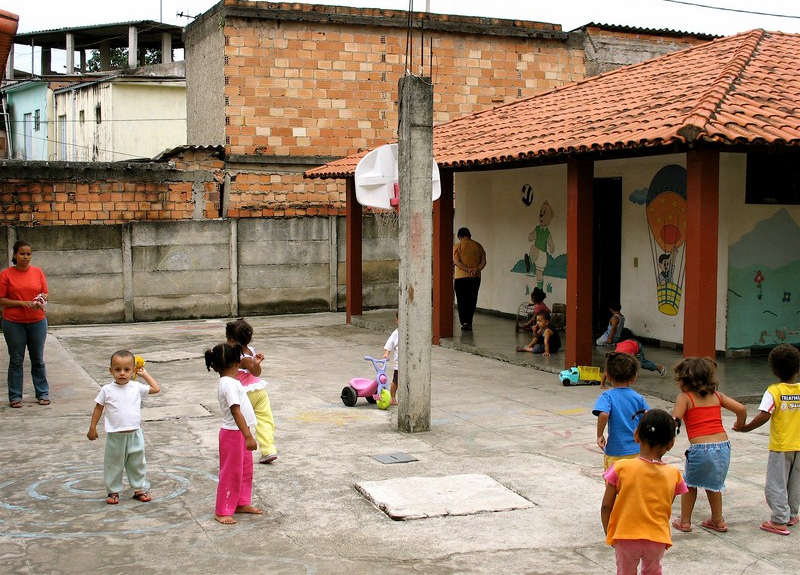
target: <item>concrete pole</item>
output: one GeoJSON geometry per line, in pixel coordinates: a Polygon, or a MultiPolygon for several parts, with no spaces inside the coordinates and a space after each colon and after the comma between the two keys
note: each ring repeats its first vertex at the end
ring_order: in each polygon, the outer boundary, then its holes
{"type": "Polygon", "coordinates": [[[41,53],[41,67],[40,74],[43,76],[48,75],[52,75],[51,64],[51,49],[49,48],[43,47],[41,53]]]}
{"type": "Polygon", "coordinates": [[[138,65],[138,29],[134,26],[130,26],[129,29],[128,61],[129,68],[136,68],[138,65]]]}
{"type": "Polygon", "coordinates": [[[11,43],[8,57],[7,62],[5,74],[5,79],[10,80],[14,80],[14,45],[15,44],[11,43]]]}
{"type": "Polygon", "coordinates": [[[172,38],[170,33],[164,32],[162,35],[162,48],[161,63],[167,64],[172,62],[172,38]]]}
{"type": "Polygon", "coordinates": [[[106,71],[110,69],[111,65],[111,48],[109,40],[103,40],[100,44],[100,65],[101,71],[106,71]]]}
{"type": "Polygon", "coordinates": [[[70,75],[74,74],[75,70],[75,45],[74,34],[68,33],[66,35],[66,74],[70,75]]]}
{"type": "Polygon", "coordinates": [[[87,62],[86,55],[86,50],[82,48],[79,52],[79,67],[81,73],[85,73],[86,71],[87,62]]]}
{"type": "Polygon", "coordinates": [[[399,350],[398,429],[407,432],[430,431],[431,417],[432,268],[432,201],[433,87],[429,79],[409,75],[399,80],[400,101],[399,156],[398,163],[400,196],[399,200],[400,292],[399,319],[399,350]]]}

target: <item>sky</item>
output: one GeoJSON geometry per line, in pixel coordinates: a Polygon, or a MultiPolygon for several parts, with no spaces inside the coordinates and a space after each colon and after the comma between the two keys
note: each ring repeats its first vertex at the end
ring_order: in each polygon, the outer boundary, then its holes
{"type": "MultiPolygon", "coordinates": [[[[559,24],[568,31],[590,22],[723,35],[728,35],[755,28],[800,33],[800,2],[793,0],[685,0],[690,3],[789,16],[794,17],[775,17],[703,8],[672,0],[428,0],[431,12],[539,21],[559,24]]],[[[102,24],[136,20],[160,20],[170,24],[187,25],[191,18],[178,16],[178,12],[195,16],[206,11],[216,4],[216,0],[139,0],[132,2],[125,0],[0,0],[0,8],[20,16],[19,32],[27,32],[74,26],[102,24]]],[[[322,0],[308,3],[407,10],[410,0],[322,0]]],[[[425,11],[427,0],[413,0],[414,10],[425,11]]],[[[24,69],[23,58],[17,58],[17,68],[24,69]]]]}

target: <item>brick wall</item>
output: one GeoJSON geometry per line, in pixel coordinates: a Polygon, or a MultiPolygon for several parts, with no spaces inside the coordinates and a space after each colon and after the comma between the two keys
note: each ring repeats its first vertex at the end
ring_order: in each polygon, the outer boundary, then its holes
{"type": "MultiPolygon", "coordinates": [[[[224,86],[226,151],[231,154],[254,154],[266,156],[344,156],[397,138],[397,82],[406,70],[405,12],[350,9],[335,8],[340,19],[331,22],[282,20],[279,11],[291,12],[289,4],[227,1],[224,6],[239,8],[234,14],[226,13],[224,30],[224,86]],[[264,13],[262,3],[281,8],[264,13]],[[353,23],[347,24],[347,16],[352,16],[353,23]],[[252,18],[243,18],[249,9],[252,18]]],[[[505,26],[494,32],[488,23],[482,36],[469,32],[425,30],[425,75],[433,75],[435,122],[444,122],[488,107],[522,98],[583,78],[585,74],[582,50],[569,48],[562,39],[505,35],[505,26]],[[432,69],[428,52],[431,41],[433,50],[432,69]]],[[[413,73],[420,73],[420,37],[417,31],[414,38],[413,73]]],[[[560,32],[557,26],[536,23],[554,33],[560,32]]],[[[501,21],[508,26],[530,24],[501,21]]],[[[459,18],[450,16],[449,23],[459,18]]]]}
{"type": "Polygon", "coordinates": [[[207,150],[187,150],[156,164],[116,163],[26,162],[8,161],[0,163],[0,225],[69,225],[116,224],[134,221],[176,221],[196,219],[201,209],[204,218],[219,217],[220,193],[224,163],[219,159],[219,152],[207,150]]]}

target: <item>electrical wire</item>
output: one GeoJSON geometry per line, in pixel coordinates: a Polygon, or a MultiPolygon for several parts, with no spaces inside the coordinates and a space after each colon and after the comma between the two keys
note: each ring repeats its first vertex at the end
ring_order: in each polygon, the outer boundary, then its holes
{"type": "MultiPolygon", "coordinates": [[[[24,135],[23,138],[28,138],[34,140],[50,142],[56,144],[60,147],[65,146],[75,148],[85,149],[88,153],[91,147],[87,145],[76,144],[38,136],[29,135],[24,135]]],[[[95,148],[96,151],[109,153],[122,156],[126,156],[132,158],[143,158],[142,154],[132,154],[111,150],[99,148],[95,148]]],[[[52,161],[81,161],[79,160],[72,160],[61,159],[52,161]]],[[[32,159],[27,161],[33,161],[32,159]]]]}
{"type": "Polygon", "coordinates": [[[709,5],[685,1],[683,0],[660,0],[666,2],[680,4],[690,6],[716,10],[740,13],[773,17],[795,19],[800,19],[800,16],[792,15],[779,14],[756,11],[747,10],[716,6],[709,5]]]}

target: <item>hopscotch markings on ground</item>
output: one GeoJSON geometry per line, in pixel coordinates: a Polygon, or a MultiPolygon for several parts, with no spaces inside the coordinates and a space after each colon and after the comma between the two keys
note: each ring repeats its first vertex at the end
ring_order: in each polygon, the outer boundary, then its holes
{"type": "Polygon", "coordinates": [[[127,499],[128,492],[117,506],[106,506],[102,469],[70,467],[58,472],[41,475],[25,475],[0,483],[0,510],[7,510],[0,518],[0,525],[14,529],[5,531],[1,536],[13,538],[42,539],[46,538],[65,539],[89,538],[100,535],[139,534],[167,531],[210,519],[214,515],[209,512],[207,516],[177,521],[166,519],[164,504],[182,496],[194,484],[203,501],[214,498],[218,477],[211,473],[183,466],[172,465],[166,470],[155,465],[148,470],[148,478],[155,487],[152,502],[142,504],[127,499]],[[116,512],[112,515],[96,521],[105,529],[86,531],[86,514],[110,512],[116,512]],[[161,524],[148,527],[133,527],[141,524],[143,517],[161,524]],[[171,485],[173,490],[162,495],[158,489],[168,489],[171,485]]]}

